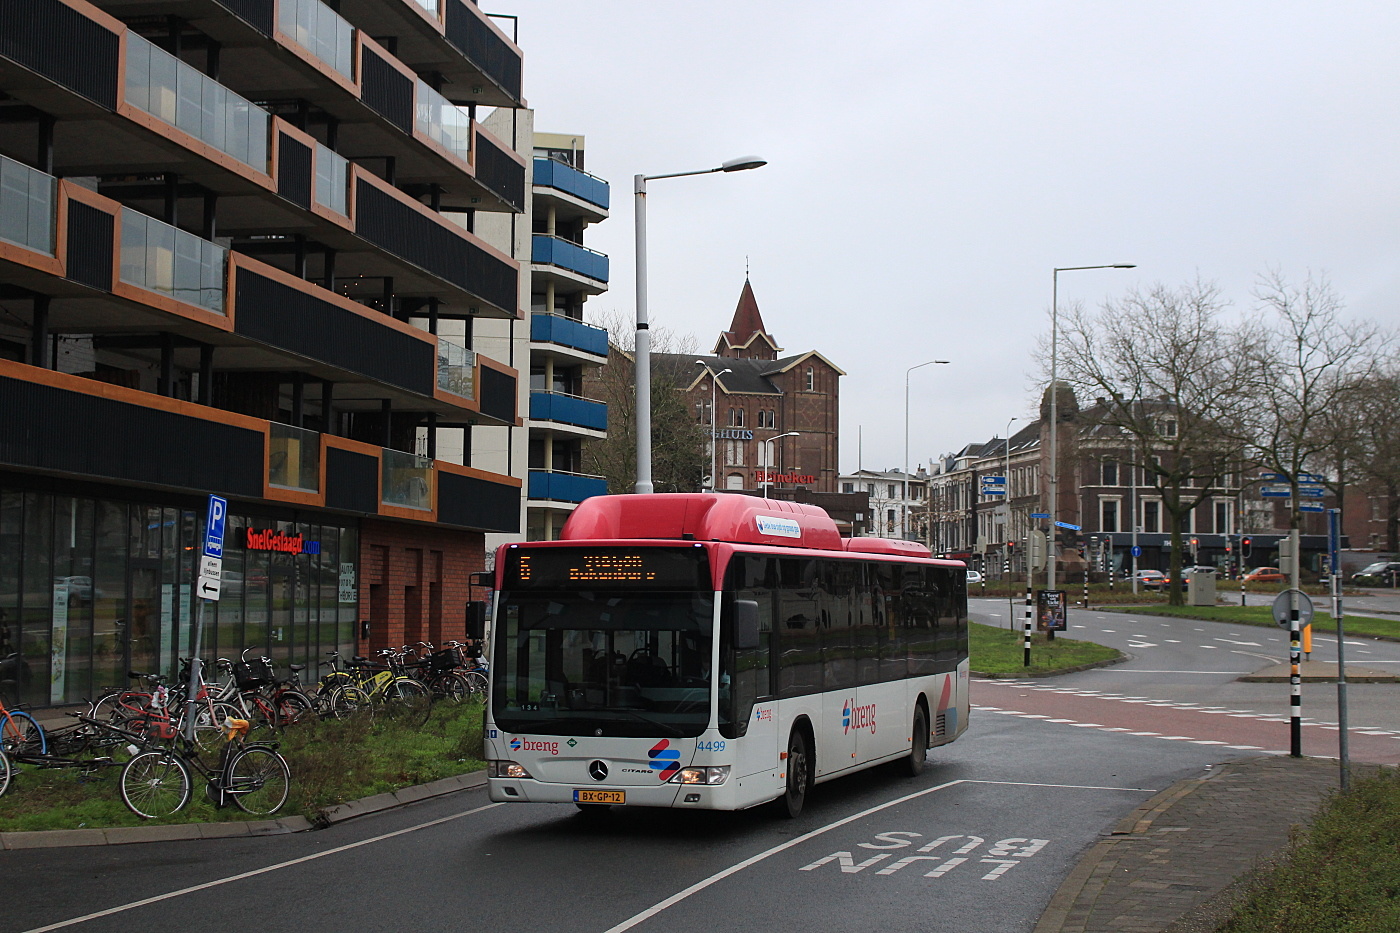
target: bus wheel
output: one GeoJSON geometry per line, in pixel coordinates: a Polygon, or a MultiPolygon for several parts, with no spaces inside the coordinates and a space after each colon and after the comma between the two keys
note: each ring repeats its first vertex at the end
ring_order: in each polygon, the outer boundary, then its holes
{"type": "Polygon", "coordinates": [[[781,800],[783,812],[790,818],[797,818],[803,810],[809,785],[812,760],[810,747],[805,733],[800,729],[794,729],[789,739],[786,774],[786,790],[781,800]]]}
{"type": "Polygon", "coordinates": [[[921,705],[915,711],[912,728],[912,745],[910,755],[901,762],[904,773],[911,777],[918,776],[924,771],[929,739],[929,728],[926,713],[921,705]]]}

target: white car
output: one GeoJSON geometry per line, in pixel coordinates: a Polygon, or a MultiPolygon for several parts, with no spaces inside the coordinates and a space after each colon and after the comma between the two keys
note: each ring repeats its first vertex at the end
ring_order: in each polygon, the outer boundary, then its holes
{"type": "Polygon", "coordinates": [[[969,569],[967,572],[967,584],[979,584],[983,582],[983,575],[978,571],[969,569]]]}

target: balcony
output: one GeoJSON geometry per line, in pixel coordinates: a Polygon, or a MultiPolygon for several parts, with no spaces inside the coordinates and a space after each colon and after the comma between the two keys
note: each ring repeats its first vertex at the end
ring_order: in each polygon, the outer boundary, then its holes
{"type": "Polygon", "coordinates": [[[128,208],[122,208],[120,281],[220,314],[224,314],[226,251],[218,245],[128,208]]]}
{"type": "Polygon", "coordinates": [[[348,160],[318,142],[315,147],[315,166],[314,197],[315,203],[348,218],[348,196],[349,164],[348,160]]]}
{"type": "Polygon", "coordinates": [[[538,343],[550,343],[606,358],[608,352],[608,334],[605,329],[593,326],[571,318],[547,313],[532,313],[530,341],[538,343]]]}
{"type": "Polygon", "coordinates": [[[249,166],[262,173],[268,172],[270,114],[133,32],[128,32],[125,99],[128,103],[249,166]]]}
{"type": "Polygon", "coordinates": [[[277,488],[316,493],[320,488],[320,459],[321,439],[319,433],[272,421],[270,425],[269,444],[269,464],[268,483],[277,488]]]}
{"type": "Polygon", "coordinates": [[[0,155],[0,239],[54,257],[54,235],[56,216],[56,178],[0,155]]]}
{"type": "Polygon", "coordinates": [[[542,391],[531,391],[529,417],[537,421],[550,421],[598,431],[607,431],[607,405],[602,402],[562,393],[542,391]]]}
{"type": "Polygon", "coordinates": [[[528,498],[532,500],[548,500],[572,503],[579,503],[590,497],[607,494],[607,482],[603,477],[559,471],[542,471],[530,470],[528,477],[528,498]]]}
{"type": "Polygon", "coordinates": [[[454,395],[470,400],[475,398],[474,378],[476,363],[476,355],[472,350],[439,336],[437,356],[437,383],[439,388],[454,395]]]}
{"type": "Polygon", "coordinates": [[[559,237],[537,234],[533,236],[531,260],[536,265],[553,266],[571,272],[605,286],[609,275],[609,261],[606,255],[559,237]]]}
{"type": "Polygon", "coordinates": [[[534,162],[534,185],[550,187],[601,208],[605,212],[609,209],[610,189],[608,182],[561,162],[549,158],[535,157],[534,162]]]}
{"type": "Polygon", "coordinates": [[[354,82],[354,27],[320,0],[281,0],[278,4],[278,29],[308,52],[350,81],[354,82]]]}
{"type": "Polygon", "coordinates": [[[415,123],[417,130],[465,163],[470,164],[471,140],[472,132],[471,121],[466,111],[453,104],[423,81],[417,80],[415,123]]]}
{"type": "Polygon", "coordinates": [[[384,504],[403,508],[430,511],[433,507],[433,459],[386,448],[382,452],[382,490],[381,499],[384,504]]]}

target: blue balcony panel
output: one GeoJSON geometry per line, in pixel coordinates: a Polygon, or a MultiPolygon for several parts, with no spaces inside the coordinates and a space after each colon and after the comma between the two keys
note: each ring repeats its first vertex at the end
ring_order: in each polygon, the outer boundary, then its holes
{"type": "Polygon", "coordinates": [[[607,210],[610,202],[610,187],[608,182],[553,159],[536,157],[534,161],[534,184],[553,188],[572,195],[607,210]]]}
{"type": "Polygon", "coordinates": [[[530,471],[528,478],[528,495],[529,499],[560,501],[578,503],[590,497],[607,494],[607,482],[604,478],[562,472],[530,471]]]}
{"type": "Polygon", "coordinates": [[[552,421],[600,431],[607,431],[607,407],[605,403],[558,393],[538,391],[530,393],[530,418],[540,421],[552,421]]]}
{"type": "Polygon", "coordinates": [[[533,236],[532,251],[532,262],[538,264],[555,265],[603,283],[607,283],[609,276],[609,260],[607,256],[558,237],[537,234],[533,236]]]}
{"type": "Polygon", "coordinates": [[[533,313],[531,319],[531,340],[535,342],[553,343],[605,357],[608,353],[608,335],[606,330],[563,316],[545,313],[533,313]]]}

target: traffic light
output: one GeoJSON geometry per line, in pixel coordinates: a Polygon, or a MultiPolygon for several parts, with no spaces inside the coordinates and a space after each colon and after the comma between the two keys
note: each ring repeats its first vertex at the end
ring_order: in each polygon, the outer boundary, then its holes
{"type": "Polygon", "coordinates": [[[1241,539],[1241,557],[1249,557],[1251,554],[1251,537],[1246,536],[1241,539]]]}
{"type": "Polygon", "coordinates": [[[1006,543],[1006,548],[1008,552],[1013,551],[1016,545],[1014,541],[1010,541],[1006,543]]]}

